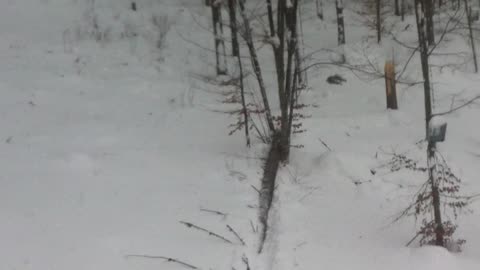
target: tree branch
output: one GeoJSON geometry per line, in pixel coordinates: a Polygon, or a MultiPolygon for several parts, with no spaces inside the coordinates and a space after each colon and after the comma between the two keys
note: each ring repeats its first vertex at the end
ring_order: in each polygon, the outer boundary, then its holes
{"type": "Polygon", "coordinates": [[[124,256],[126,259],[131,258],[137,258],[156,259],[163,259],[167,261],[167,262],[171,262],[179,264],[186,267],[190,269],[198,270],[199,268],[195,266],[185,262],[173,258],[161,256],[143,255],[131,254],[129,254],[124,256]]]}

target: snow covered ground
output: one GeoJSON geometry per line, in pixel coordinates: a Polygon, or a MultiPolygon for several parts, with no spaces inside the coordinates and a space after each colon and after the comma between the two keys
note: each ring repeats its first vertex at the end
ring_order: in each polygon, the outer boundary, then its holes
{"type": "MultiPolygon", "coordinates": [[[[133,254],[173,257],[203,269],[245,269],[240,257],[246,253],[253,269],[477,269],[480,265],[480,204],[470,206],[474,213],[461,217],[458,234],[467,240],[463,253],[455,254],[433,247],[417,248],[404,246],[416,232],[413,219],[391,224],[394,217],[410,200],[416,189],[425,180],[408,173],[372,175],[370,171],[389,159],[382,151],[424,153],[414,144],[424,137],[423,98],[421,86],[399,87],[399,111],[385,111],[384,81],[364,82],[349,72],[335,68],[312,70],[309,79],[311,88],[303,98],[317,105],[307,110],[313,116],[304,122],[308,132],[293,139],[306,147],[292,152],[291,164],[282,169],[271,219],[272,227],[264,254],[255,257],[257,193],[252,186],[258,186],[261,173],[262,144],[247,150],[241,135],[227,136],[226,127],[233,121],[229,116],[213,111],[221,107],[220,97],[205,89],[206,85],[192,78],[192,74],[213,72],[211,54],[196,45],[212,48],[212,35],[198,24],[209,25],[208,10],[203,10],[202,1],[138,0],[138,13],[128,11],[129,0],[97,0],[94,13],[86,0],[5,0],[0,11],[0,231],[0,269],[34,270],[184,269],[181,265],[158,259],[124,257],[133,254]],[[226,237],[233,245],[184,225],[178,221],[190,222],[226,237]],[[325,83],[326,76],[342,73],[348,81],[339,87],[325,83]],[[243,247],[225,225],[235,229],[247,244],[243,247]],[[92,13],[97,15],[99,33],[92,33],[92,13]],[[168,30],[162,46],[157,46],[160,29],[168,30]],[[154,16],[163,24],[161,29],[152,22],[154,16]],[[91,38],[102,32],[100,43],[91,38]],[[204,209],[223,212],[226,216],[209,212],[204,209]],[[319,138],[333,150],[325,149],[319,138]]],[[[471,106],[446,117],[448,124],[447,141],[439,146],[450,164],[462,178],[467,192],[480,193],[477,168],[480,152],[479,107],[471,106]]],[[[461,93],[460,99],[479,94],[479,75],[463,72],[435,71],[433,75],[437,90],[438,112],[450,107],[451,95],[461,93]]],[[[334,24],[316,21],[307,17],[304,27],[309,50],[334,47],[336,41],[334,24]]],[[[363,44],[361,27],[347,27],[347,40],[355,46],[363,44]]],[[[413,69],[408,71],[414,79],[420,71],[413,69]]]]}
{"type": "MultiPolygon", "coordinates": [[[[171,28],[163,54],[164,60],[146,59],[147,49],[131,50],[131,40],[118,40],[99,45],[87,40],[73,42],[66,52],[63,40],[64,30],[75,27],[75,20],[82,9],[81,1],[73,5],[71,1],[26,1],[5,2],[1,12],[0,119],[0,237],[1,269],[178,269],[177,265],[158,260],[123,257],[129,254],[161,255],[182,259],[205,269],[219,269],[229,265],[233,253],[239,245],[231,245],[184,226],[179,221],[188,221],[223,234],[234,241],[226,227],[227,223],[244,235],[250,228],[250,220],[256,221],[256,211],[248,205],[256,203],[256,194],[250,185],[257,182],[261,170],[256,159],[248,159],[249,155],[239,138],[226,136],[225,128],[229,122],[225,115],[212,112],[210,105],[216,106],[216,97],[194,88],[188,76],[190,60],[200,67],[199,61],[171,28]],[[227,218],[199,210],[203,208],[227,213],[227,218]]],[[[179,29],[193,22],[177,0],[160,5],[162,14],[168,14],[179,29]]],[[[140,39],[139,45],[148,43],[140,39]]]]}

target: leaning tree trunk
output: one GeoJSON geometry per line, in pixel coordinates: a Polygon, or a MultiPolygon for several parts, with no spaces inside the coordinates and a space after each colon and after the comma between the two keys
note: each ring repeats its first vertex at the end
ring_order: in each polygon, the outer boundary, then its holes
{"type": "Polygon", "coordinates": [[[211,9],[212,11],[213,29],[215,44],[216,67],[217,75],[227,75],[227,69],[226,50],[224,41],[223,36],[223,28],[221,14],[221,3],[210,3],[211,9]]]}
{"type": "Polygon", "coordinates": [[[266,90],[266,86],[264,81],[263,76],[258,57],[253,41],[253,37],[249,19],[248,18],[245,9],[245,0],[239,0],[239,4],[240,12],[243,22],[244,32],[243,34],[249,51],[253,69],[259,88],[262,97],[263,105],[265,112],[265,119],[267,123],[269,128],[270,134],[275,134],[275,128],[266,90]]]}
{"type": "Polygon", "coordinates": [[[293,0],[293,4],[289,6],[285,5],[285,15],[286,27],[289,34],[287,37],[287,59],[285,77],[285,96],[279,98],[284,100],[281,107],[282,112],[281,127],[281,139],[280,137],[281,155],[282,161],[286,161],[288,159],[290,147],[291,128],[290,114],[294,112],[289,113],[289,106],[295,97],[296,80],[295,71],[298,67],[295,66],[296,52],[298,48],[297,31],[297,16],[298,0],[293,0]]]}

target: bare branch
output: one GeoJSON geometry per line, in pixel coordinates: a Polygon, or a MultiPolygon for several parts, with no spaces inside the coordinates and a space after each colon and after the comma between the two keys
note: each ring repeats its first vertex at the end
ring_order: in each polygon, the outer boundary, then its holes
{"type": "Polygon", "coordinates": [[[193,228],[204,232],[207,233],[207,234],[222,240],[223,241],[228,243],[233,244],[233,242],[224,237],[213,232],[209,230],[203,228],[191,223],[183,221],[178,221],[182,224],[188,227],[189,228],[193,228]]]}
{"type": "Polygon", "coordinates": [[[439,113],[432,114],[432,117],[436,116],[440,116],[449,114],[461,109],[469,105],[473,104],[476,100],[480,99],[480,95],[477,96],[469,100],[463,104],[453,108],[447,111],[439,113]]]}
{"type": "Polygon", "coordinates": [[[246,244],[242,238],[240,236],[231,226],[227,224],[226,226],[230,232],[232,232],[235,236],[241,243],[244,247],[246,244]]]}
{"type": "Polygon", "coordinates": [[[200,211],[211,213],[223,216],[223,217],[227,217],[229,215],[220,211],[213,210],[202,208],[201,207],[200,211]]]}
{"type": "Polygon", "coordinates": [[[126,259],[131,258],[137,258],[156,259],[162,259],[168,261],[166,262],[171,262],[179,264],[186,267],[190,269],[196,269],[194,270],[201,269],[197,267],[188,263],[173,258],[162,256],[143,255],[131,254],[129,254],[124,256],[126,259]]]}

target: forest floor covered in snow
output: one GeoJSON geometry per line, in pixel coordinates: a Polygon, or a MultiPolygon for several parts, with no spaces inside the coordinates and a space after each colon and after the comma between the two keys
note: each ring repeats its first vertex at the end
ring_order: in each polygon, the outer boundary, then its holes
{"type": "MultiPolygon", "coordinates": [[[[130,1],[98,0],[93,12],[87,1],[54,0],[6,1],[0,12],[0,249],[0,270],[67,270],[185,269],[185,265],[158,258],[135,257],[130,255],[162,256],[176,259],[202,269],[246,269],[244,258],[248,258],[252,270],[379,269],[477,269],[480,265],[480,204],[475,201],[468,207],[473,211],[459,217],[457,237],[467,240],[461,253],[452,253],[440,248],[404,246],[417,233],[418,225],[412,217],[393,222],[400,212],[412,201],[416,191],[425,181],[425,175],[404,170],[392,173],[386,165],[394,153],[406,155],[422,164],[425,158],[423,92],[420,84],[398,86],[399,111],[385,110],[385,83],[382,79],[362,78],[348,70],[330,65],[309,70],[309,86],[301,98],[310,105],[304,112],[312,116],[304,120],[306,132],[293,137],[293,143],[304,147],[292,150],[290,162],[280,170],[270,221],[271,225],[264,252],[258,256],[258,192],[266,146],[256,141],[251,149],[246,148],[241,132],[228,137],[228,125],[236,120],[223,112],[222,96],[198,77],[214,72],[213,39],[209,29],[209,12],[200,0],[139,0],[137,13],[128,9],[130,1]],[[341,85],[329,85],[325,78],[340,73],[347,81],[341,85]],[[221,237],[199,230],[195,225],[221,237]]],[[[447,140],[438,147],[451,167],[462,180],[465,194],[480,193],[478,164],[480,159],[480,107],[475,104],[445,116],[448,123],[447,140]]],[[[437,113],[480,93],[480,77],[469,69],[432,69],[437,113]]],[[[321,22],[312,11],[315,3],[306,0],[303,35],[307,54],[322,49],[336,49],[334,13],[321,22]]],[[[347,21],[347,61],[361,61],[364,48],[383,68],[385,49],[366,37],[369,32],[356,20],[347,21]]],[[[416,81],[421,78],[417,58],[406,73],[409,80],[416,81]]],[[[465,47],[459,40],[449,40],[439,49],[445,51],[465,47]]],[[[332,52],[315,54],[310,61],[326,61],[332,52]]],[[[397,48],[399,65],[405,62],[409,52],[397,48]]],[[[415,42],[415,31],[398,33],[415,42]]],[[[404,30],[409,21],[396,27],[404,30]]],[[[265,47],[262,57],[269,57],[265,47]]]]}

